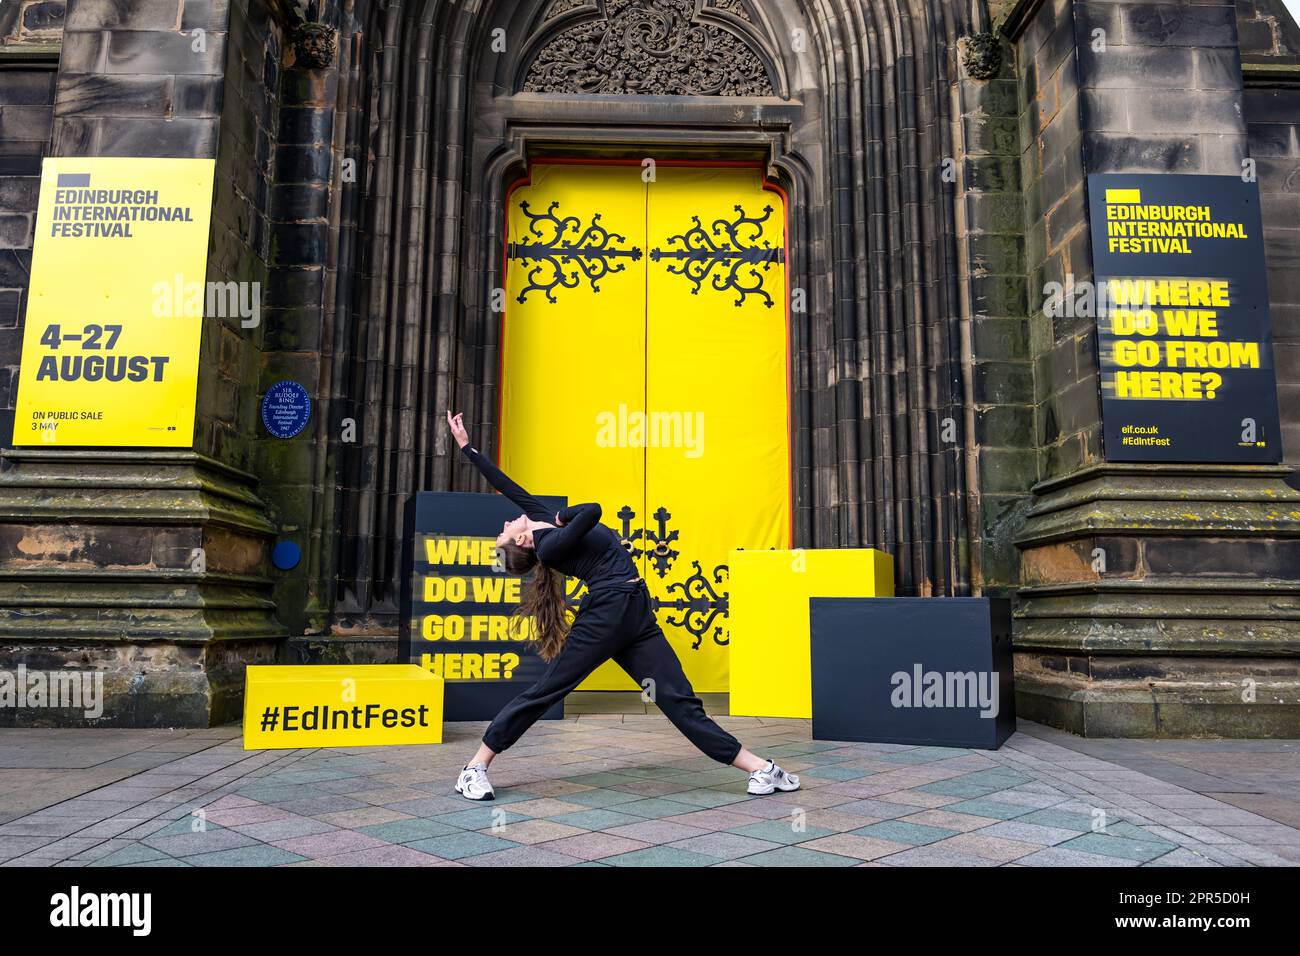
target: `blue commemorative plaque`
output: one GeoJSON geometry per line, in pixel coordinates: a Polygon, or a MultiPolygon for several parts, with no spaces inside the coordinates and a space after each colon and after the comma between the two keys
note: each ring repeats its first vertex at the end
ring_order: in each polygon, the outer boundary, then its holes
{"type": "Polygon", "coordinates": [[[264,395],[261,405],[261,417],[265,428],[272,436],[283,439],[293,438],[303,431],[311,415],[311,400],[305,388],[293,380],[283,380],[271,386],[264,395]]]}

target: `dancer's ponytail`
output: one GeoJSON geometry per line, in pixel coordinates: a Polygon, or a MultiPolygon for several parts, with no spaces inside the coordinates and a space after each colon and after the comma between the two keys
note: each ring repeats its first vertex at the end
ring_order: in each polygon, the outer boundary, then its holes
{"type": "Polygon", "coordinates": [[[541,659],[548,662],[559,654],[567,637],[570,623],[568,618],[564,575],[539,562],[533,549],[526,549],[510,543],[497,546],[503,557],[504,568],[508,573],[522,575],[533,569],[534,573],[512,618],[512,630],[531,620],[536,640],[535,647],[541,659]]]}

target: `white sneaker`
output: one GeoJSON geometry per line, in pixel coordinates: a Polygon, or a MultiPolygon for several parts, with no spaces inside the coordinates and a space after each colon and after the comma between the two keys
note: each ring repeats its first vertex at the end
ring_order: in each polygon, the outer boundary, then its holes
{"type": "Polygon", "coordinates": [[[775,790],[792,791],[799,789],[799,776],[789,774],[769,759],[767,766],[762,769],[752,772],[749,776],[747,792],[752,795],[764,795],[773,793],[775,790]]]}
{"type": "Polygon", "coordinates": [[[487,777],[487,768],[485,764],[481,763],[471,766],[466,766],[461,772],[455,785],[455,790],[467,799],[478,801],[494,800],[494,791],[487,777]]]}

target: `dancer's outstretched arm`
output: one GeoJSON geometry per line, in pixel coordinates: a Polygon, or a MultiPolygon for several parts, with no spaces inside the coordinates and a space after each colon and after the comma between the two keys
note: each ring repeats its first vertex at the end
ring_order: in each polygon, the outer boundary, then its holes
{"type": "Polygon", "coordinates": [[[510,478],[469,443],[468,436],[463,424],[463,414],[453,415],[448,411],[448,421],[454,436],[462,451],[492,486],[512,501],[532,520],[554,523],[556,515],[548,510],[543,504],[510,478]]]}

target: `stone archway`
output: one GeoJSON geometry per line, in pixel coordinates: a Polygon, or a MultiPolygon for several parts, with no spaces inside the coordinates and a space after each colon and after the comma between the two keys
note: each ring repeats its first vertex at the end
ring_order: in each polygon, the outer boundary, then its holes
{"type": "Polygon", "coordinates": [[[479,441],[494,447],[499,331],[489,317],[493,290],[500,285],[502,198],[531,157],[561,151],[607,156],[736,157],[761,160],[790,196],[791,284],[802,304],[793,314],[795,542],[806,547],[878,546],[896,555],[901,593],[963,594],[972,586],[967,440],[939,442],[940,422],[964,423],[969,370],[962,364],[954,196],[937,171],[955,153],[949,103],[957,37],[969,28],[965,4],[736,0],[542,0],[483,4],[478,13],[437,0],[357,6],[343,32],[337,128],[346,129],[346,154],[359,160],[359,196],[340,189],[334,341],[328,398],[335,416],[354,417],[365,439],[333,450],[331,575],[337,628],[395,625],[403,502],[416,489],[477,487],[429,422],[430,412],[456,403],[484,428],[479,441]]]}
{"type": "Polygon", "coordinates": [[[609,94],[759,97],[781,97],[786,93],[780,61],[772,55],[772,40],[744,0],[699,3],[694,0],[665,0],[649,4],[631,0],[608,0],[604,2],[560,2],[542,6],[515,70],[514,92],[531,93],[605,95],[609,94]]]}

